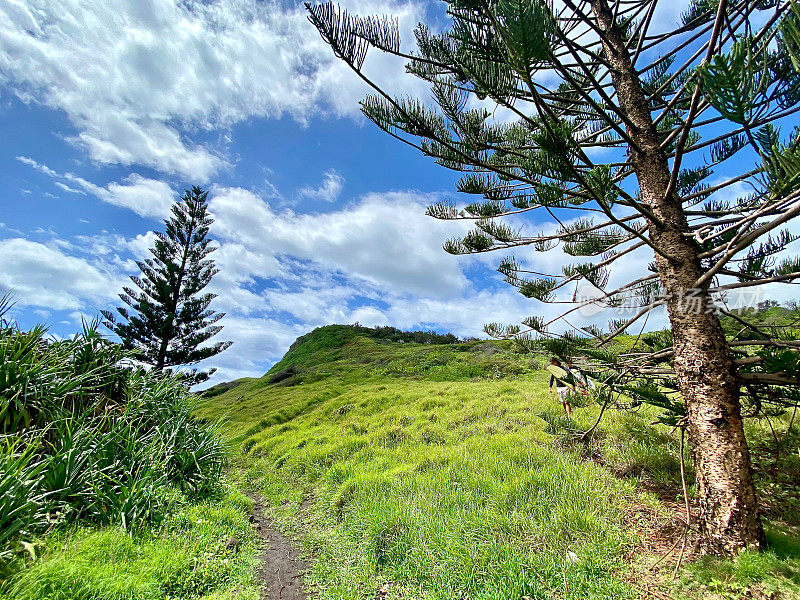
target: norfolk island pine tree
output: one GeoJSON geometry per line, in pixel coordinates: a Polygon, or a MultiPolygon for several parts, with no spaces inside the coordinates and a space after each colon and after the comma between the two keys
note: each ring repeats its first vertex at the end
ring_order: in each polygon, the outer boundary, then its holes
{"type": "Polygon", "coordinates": [[[614,324],[608,334],[596,329],[557,337],[538,316],[525,320],[525,327],[489,325],[487,331],[494,335],[538,336],[580,347],[603,368],[607,387],[670,409],[673,422],[687,429],[697,478],[700,532],[707,552],[731,556],[746,548],[760,549],[765,545],[742,420],[742,401],[757,412],[768,402],[778,409],[798,402],[798,343],[790,332],[766,332],[742,320],[748,338],[742,343],[725,338],[714,303],[714,295],[774,283],[793,283],[800,275],[800,260],[783,256],[795,236],[782,228],[800,213],[800,134],[781,136],[780,130],[800,109],[799,16],[794,0],[773,2],[694,0],[671,29],[659,32],[652,27],[660,0],[560,0],[557,8],[545,0],[447,0],[450,29],[438,34],[422,23],[415,29],[417,51],[402,51],[396,20],[385,17],[357,17],[330,4],[308,6],[309,18],[335,53],[377,92],[361,102],[363,113],[390,135],[417,148],[443,166],[463,173],[457,190],[481,197],[461,210],[449,201],[430,206],[427,214],[439,219],[473,219],[476,227],[463,238],[446,241],[444,249],[456,255],[528,247],[544,252],[560,244],[567,254],[594,258],[564,267],[562,273],[543,273],[506,257],[498,268],[525,296],[545,302],[558,301],[557,291],[577,282],[597,288],[600,298],[573,305],[562,317],[590,302],[633,309],[634,315],[614,324]],[[407,71],[431,84],[435,107],[415,98],[395,98],[364,74],[362,67],[370,47],[408,60],[407,71]],[[604,345],[658,307],[667,307],[672,337],[658,349],[621,357],[602,350],[604,345]],[[646,249],[654,255],[649,271],[608,290],[609,266],[622,257],[646,249]],[[509,226],[503,216],[545,213],[557,232],[526,237],[509,226]],[[744,182],[753,192],[729,201],[714,194],[744,182]],[[511,113],[510,123],[494,122],[486,103],[511,113]],[[723,177],[712,185],[706,182],[716,169],[723,177]]]}
{"type": "MultiPolygon", "coordinates": [[[[138,290],[126,287],[119,297],[130,308],[120,307],[116,309],[120,319],[110,311],[102,311],[104,325],[119,336],[124,346],[134,351],[137,359],[159,371],[172,367],[191,365],[221,353],[233,343],[228,341],[202,345],[221,331],[222,326],[216,324],[224,315],[208,308],[216,295],[211,293],[201,293],[218,271],[209,255],[217,248],[210,245],[213,240],[208,237],[209,229],[214,220],[208,215],[207,192],[196,186],[186,191],[180,201],[171,207],[172,215],[165,220],[165,231],[156,233],[156,241],[150,251],[153,257],[137,262],[142,276],[130,276],[138,290]]],[[[204,372],[193,372],[191,378],[192,383],[204,381],[213,373],[214,369],[204,372]]]]}

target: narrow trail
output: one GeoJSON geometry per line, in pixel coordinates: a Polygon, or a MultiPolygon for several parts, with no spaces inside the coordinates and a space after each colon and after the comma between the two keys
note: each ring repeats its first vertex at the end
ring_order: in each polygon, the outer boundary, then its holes
{"type": "Polygon", "coordinates": [[[248,494],[255,502],[250,520],[257,534],[264,541],[264,550],[260,558],[261,562],[257,572],[257,577],[260,587],[260,600],[306,600],[307,596],[304,592],[302,576],[309,566],[307,562],[300,558],[300,551],[295,544],[272,526],[272,521],[266,514],[266,507],[260,497],[255,494],[248,494]]]}

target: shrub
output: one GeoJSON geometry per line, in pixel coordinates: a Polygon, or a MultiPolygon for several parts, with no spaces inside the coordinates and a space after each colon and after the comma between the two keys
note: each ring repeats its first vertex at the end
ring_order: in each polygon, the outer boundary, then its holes
{"type": "MultiPolygon", "coordinates": [[[[47,523],[43,509],[44,495],[39,486],[43,471],[48,465],[48,460],[37,457],[35,444],[24,447],[21,440],[4,439],[0,444],[0,514],[0,567],[4,567],[14,559],[20,547],[20,543],[25,544],[33,531],[47,523]]],[[[0,575],[6,569],[0,568],[0,575]]]]}
{"type": "Polygon", "coordinates": [[[8,566],[21,545],[50,523],[66,520],[118,525],[128,530],[161,520],[171,508],[190,499],[209,497],[217,491],[225,463],[225,452],[216,425],[197,420],[193,415],[197,402],[180,376],[145,371],[130,364],[126,352],[100,335],[94,322],[73,338],[56,341],[46,339],[44,326],[22,331],[3,318],[3,304],[0,300],[0,498],[0,565],[8,566]]]}

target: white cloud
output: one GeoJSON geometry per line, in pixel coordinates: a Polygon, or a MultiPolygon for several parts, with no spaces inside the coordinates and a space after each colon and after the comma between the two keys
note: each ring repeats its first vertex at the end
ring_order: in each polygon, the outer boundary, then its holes
{"type": "Polygon", "coordinates": [[[287,272],[281,265],[281,255],[315,263],[377,286],[389,287],[406,292],[439,296],[466,288],[467,281],[460,268],[458,259],[443,252],[440,245],[448,237],[463,229],[459,223],[437,221],[424,215],[425,202],[431,197],[411,192],[391,192],[383,194],[368,194],[357,203],[337,211],[313,214],[297,214],[289,210],[278,213],[265,201],[246,189],[213,187],[210,208],[216,219],[215,234],[225,240],[234,241],[252,253],[250,273],[268,276],[276,271],[287,272]]]}
{"type": "Polygon", "coordinates": [[[54,185],[60,189],[68,193],[80,195],[86,195],[85,192],[71,187],[65,184],[60,181],[56,181],[54,185]]]}
{"type": "MultiPolygon", "coordinates": [[[[345,207],[324,213],[299,214],[290,210],[276,210],[259,195],[245,189],[216,187],[211,189],[211,209],[217,220],[210,233],[220,244],[213,256],[220,270],[208,289],[219,295],[211,308],[227,313],[219,340],[234,340],[233,347],[207,363],[220,368],[213,381],[260,375],[283,354],[297,336],[323,324],[359,322],[364,325],[391,325],[406,329],[435,327],[463,336],[480,335],[485,322],[518,323],[526,316],[538,315],[550,320],[570,306],[565,304],[549,305],[526,299],[490,272],[501,257],[500,253],[458,258],[443,253],[441,241],[463,230],[463,224],[437,221],[424,216],[424,205],[437,197],[414,192],[372,193],[345,207]],[[466,272],[478,274],[474,282],[467,281],[466,272]]],[[[97,308],[115,305],[117,292],[137,270],[134,259],[145,258],[155,238],[151,232],[130,238],[108,233],[65,240],[52,239],[47,245],[21,239],[0,241],[0,254],[12,257],[4,266],[0,281],[0,291],[13,288],[25,305],[90,314],[97,308]]],[[[522,248],[519,259],[538,270],[557,274],[565,262],[576,262],[560,250],[534,254],[522,248]]],[[[623,257],[612,271],[611,286],[620,284],[633,274],[644,273],[651,256],[644,250],[623,257]]],[[[608,310],[598,315],[571,314],[568,321],[577,328],[594,322],[607,330],[607,319],[623,316],[608,310]]],[[[648,328],[666,325],[662,311],[651,318],[648,328]]],[[[573,288],[562,290],[561,299],[570,299],[573,288]]],[[[561,331],[569,326],[560,323],[552,328],[561,331]]],[[[43,230],[36,235],[54,236],[43,230]]]]}
{"type": "MultiPolygon", "coordinates": [[[[196,131],[224,128],[252,117],[276,118],[286,114],[302,122],[315,114],[356,115],[365,87],[332,52],[308,21],[302,4],[289,5],[277,1],[221,0],[211,3],[194,0],[183,2],[127,0],[108,2],[101,0],[66,0],[56,3],[45,0],[11,1],[0,4],[0,79],[25,101],[36,101],[64,112],[78,131],[70,140],[85,148],[93,160],[103,163],[138,164],[203,182],[228,163],[217,149],[191,140],[196,131]]],[[[405,41],[413,40],[412,29],[423,16],[423,5],[382,0],[352,0],[345,7],[362,14],[390,13],[398,17],[405,41]]],[[[364,68],[392,89],[422,85],[405,75],[401,60],[374,51],[364,68]]]]}
{"type": "MultiPolygon", "coordinates": [[[[230,318],[257,321],[266,318],[299,323],[290,330],[302,333],[322,324],[359,322],[364,325],[391,325],[407,329],[433,327],[449,330],[460,336],[481,336],[484,322],[517,323],[531,314],[554,319],[567,305],[549,305],[526,299],[510,286],[468,281],[464,271],[468,266],[492,277],[486,269],[494,269],[501,256],[497,253],[459,258],[445,254],[440,245],[444,239],[463,232],[467,224],[437,221],[424,216],[424,206],[439,197],[412,192],[372,193],[336,211],[301,215],[289,210],[277,211],[263,197],[242,188],[212,188],[210,206],[216,220],[212,233],[222,244],[214,256],[221,271],[210,287],[220,296],[215,302],[216,309],[227,311],[230,318]]],[[[560,274],[562,264],[576,260],[559,250],[542,254],[520,249],[520,255],[537,269],[560,274]]],[[[625,256],[619,268],[612,271],[612,284],[622,281],[631,270],[642,271],[651,257],[645,252],[625,256]]],[[[247,354],[235,346],[225,353],[229,372],[238,374],[253,373],[247,354]]],[[[291,339],[281,348],[261,339],[257,354],[273,361],[282,355],[291,339]]],[[[590,318],[575,313],[569,321],[579,327],[598,320],[605,328],[605,320],[616,315],[609,313],[590,318]]],[[[566,300],[573,293],[571,288],[562,294],[566,300]]],[[[562,331],[568,325],[558,324],[553,329],[562,331]]]]}
{"type": "Polygon", "coordinates": [[[306,332],[303,327],[291,326],[268,317],[253,317],[245,318],[229,315],[223,319],[224,329],[217,337],[221,340],[229,340],[234,342],[233,346],[213,359],[209,362],[218,369],[210,383],[229,381],[243,377],[259,376],[269,368],[270,363],[277,361],[296,338],[306,332]]]}
{"type": "Polygon", "coordinates": [[[164,218],[170,214],[170,210],[175,201],[175,195],[171,188],[164,182],[146,178],[134,173],[124,179],[122,183],[111,182],[104,190],[100,190],[98,196],[102,200],[113,205],[129,209],[144,217],[164,218]]]}
{"type": "Polygon", "coordinates": [[[117,275],[100,269],[84,259],[66,254],[59,248],[20,238],[0,240],[0,254],[3,258],[3,266],[0,272],[0,295],[9,291],[20,306],[35,306],[58,310],[74,310],[89,306],[93,303],[107,301],[119,291],[121,281],[117,275]]]}
{"type": "Polygon", "coordinates": [[[88,192],[102,201],[115,206],[128,209],[143,217],[162,219],[170,214],[171,207],[175,201],[175,195],[171,188],[162,181],[146,178],[134,173],[123,179],[123,183],[112,182],[105,187],[94,184],[79,176],[69,172],[61,173],[29,157],[17,156],[17,160],[56,180],[55,185],[61,189],[70,193],[84,195],[88,192]],[[81,189],[77,189],[69,186],[64,181],[69,182],[81,189]]]}
{"type": "Polygon", "coordinates": [[[329,202],[335,201],[340,195],[344,185],[345,179],[336,171],[332,169],[327,171],[323,175],[323,182],[319,187],[315,188],[306,186],[299,190],[300,197],[321,200],[329,202]]]}
{"type": "Polygon", "coordinates": [[[16,160],[33,168],[48,176],[53,178],[57,178],[61,177],[61,174],[41,163],[29,157],[23,156],[15,156],[16,160]]]}

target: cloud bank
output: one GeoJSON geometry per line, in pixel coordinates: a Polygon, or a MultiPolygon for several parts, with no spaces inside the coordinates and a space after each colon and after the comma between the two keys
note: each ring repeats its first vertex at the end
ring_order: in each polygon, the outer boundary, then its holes
{"type": "MultiPolygon", "coordinates": [[[[98,163],[144,166],[204,183],[229,163],[223,149],[194,140],[197,132],[219,130],[250,118],[276,118],[286,115],[305,123],[313,115],[355,116],[358,111],[357,100],[363,96],[365,86],[333,55],[306,18],[304,7],[275,1],[235,0],[200,1],[82,0],[10,0],[0,5],[0,80],[20,98],[62,111],[78,131],[69,138],[98,163]]],[[[345,7],[362,14],[391,13],[397,17],[406,40],[412,40],[411,30],[422,17],[424,5],[380,0],[354,0],[345,7]]],[[[384,84],[399,91],[418,84],[404,75],[401,61],[374,52],[365,68],[384,84]]]]}

